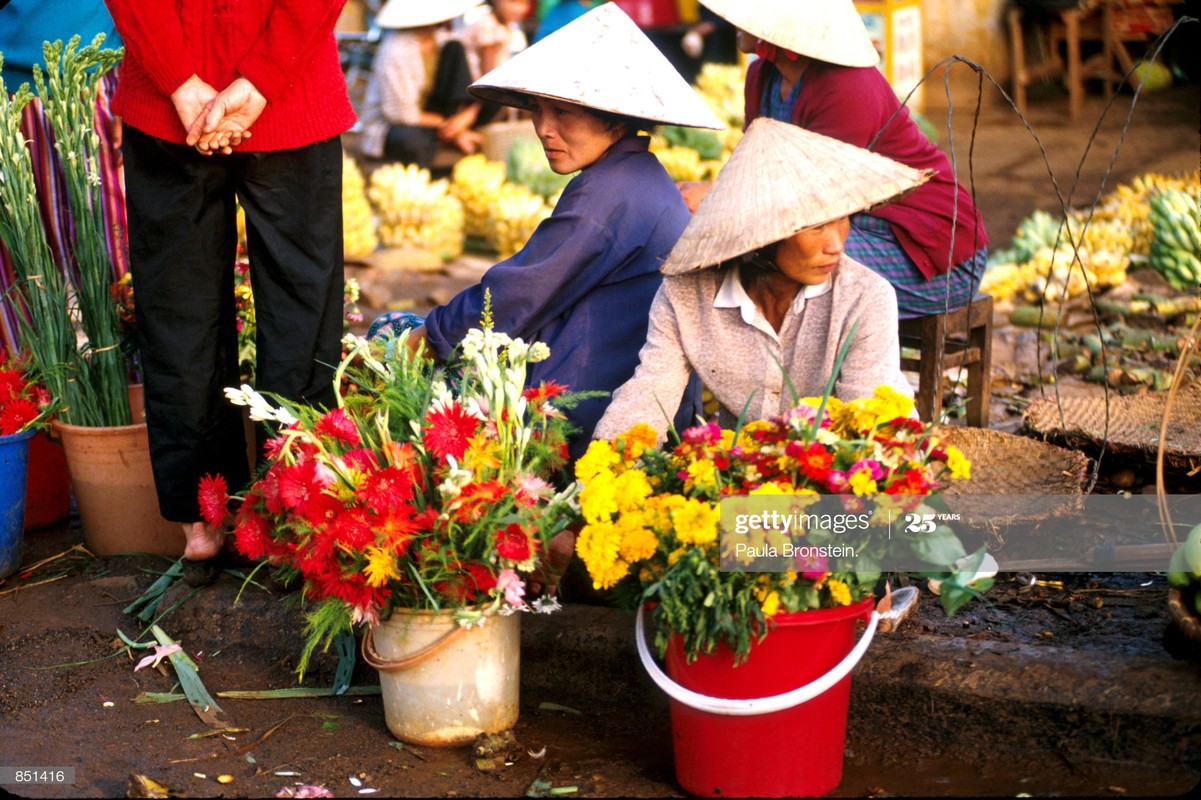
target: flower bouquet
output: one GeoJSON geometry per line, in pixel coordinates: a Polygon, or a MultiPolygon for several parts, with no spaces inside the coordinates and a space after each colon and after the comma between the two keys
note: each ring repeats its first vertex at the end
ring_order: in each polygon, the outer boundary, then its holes
{"type": "Polygon", "coordinates": [[[640,425],[611,441],[594,441],[575,467],[582,486],[579,502],[585,522],[576,547],[597,588],[617,587],[628,604],[653,603],[657,645],[662,654],[671,635],[679,635],[691,660],[726,642],[744,661],[754,643],[767,635],[776,614],[845,606],[871,595],[886,565],[904,549],[940,575],[949,573],[940,598],[949,614],[988,585],[978,580],[971,588],[956,578],[974,574],[984,552],[968,558],[953,531],[938,525],[919,539],[899,535],[885,524],[913,512],[948,480],[969,477],[970,464],[956,447],[943,444],[912,416],[913,401],[884,386],[871,397],[844,403],[834,398],[807,398],[783,417],[744,424],[738,431],[723,430],[712,424],[687,429],[676,447],[656,450],[654,430],[640,425]],[[853,531],[813,528],[791,532],[761,528],[739,535],[723,536],[723,516],[759,502],[794,511],[833,500],[840,511],[867,514],[865,523],[853,531]],[[803,543],[818,554],[789,562],[790,569],[762,570],[759,556],[804,550],[803,543]],[[855,558],[834,559],[821,553],[834,551],[840,536],[854,540],[855,558]]]}
{"type": "Polygon", "coordinates": [[[0,346],[0,580],[15,571],[20,564],[25,520],[28,455],[30,441],[39,427],[43,426],[52,406],[49,393],[34,380],[30,357],[27,353],[11,357],[0,346]]]}
{"type": "Polygon", "coordinates": [[[851,669],[866,650],[880,618],[871,595],[888,565],[917,561],[948,577],[941,598],[949,609],[971,595],[959,572],[970,570],[984,552],[967,559],[954,532],[932,522],[917,539],[891,523],[898,519],[928,520],[921,504],[947,480],[967,476],[970,466],[957,449],[942,444],[911,415],[912,401],[883,386],[869,398],[844,403],[832,398],[807,398],[782,417],[748,423],[731,432],[710,424],[687,429],[675,447],[656,448],[652,429],[639,425],[610,441],[595,441],[576,465],[584,524],[575,545],[597,588],[613,587],[627,605],[639,608],[636,645],[645,668],[670,698],[677,780],[690,793],[707,796],[815,796],[831,791],[841,779],[851,669]],[[641,633],[645,603],[666,673],[653,661],[641,633]],[[863,618],[869,625],[856,644],[856,624],[863,618]]]}
{"type": "MultiPolygon", "coordinates": [[[[554,383],[523,391],[528,364],[548,356],[546,345],[525,343],[484,327],[467,334],[458,362],[436,369],[399,339],[383,353],[379,345],[351,335],[344,340],[346,355],[336,371],[337,407],[327,410],[268,400],[247,386],[226,391],[233,403],[249,406],[251,418],[280,425],[278,435],[268,442],[266,467],[244,494],[234,520],[237,549],[250,558],[266,560],[284,580],[301,579],[304,599],[312,603],[298,672],[303,673],[315,648],[360,623],[373,627],[402,610],[449,611],[461,626],[484,625],[491,616],[531,610],[548,612],[558,607],[553,599],[525,600],[527,580],[538,571],[547,541],[573,521],[574,484],[558,492],[552,484],[565,463],[568,423],[560,410],[573,401],[554,383]]],[[[205,516],[216,524],[226,512],[226,487],[220,477],[202,481],[200,494],[205,516]]]]}

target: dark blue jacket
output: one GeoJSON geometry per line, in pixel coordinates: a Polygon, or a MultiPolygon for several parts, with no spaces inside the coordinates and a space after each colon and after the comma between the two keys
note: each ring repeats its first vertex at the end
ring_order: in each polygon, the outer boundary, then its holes
{"type": "MultiPolygon", "coordinates": [[[[648,148],[648,138],[620,139],[603,158],[581,171],[565,188],[552,215],[539,225],[522,251],[488,269],[480,283],[463,291],[445,305],[432,310],[426,319],[428,341],[439,357],[446,360],[470,328],[479,327],[485,289],[490,290],[495,329],[528,342],[540,341],[550,346],[550,359],[531,366],[527,382],[531,387],[549,379],[567,385],[571,391],[599,390],[611,393],[632,376],[646,337],[650,304],[661,282],[660,266],[688,222],[690,215],[675,185],[648,148]]],[[[605,397],[584,401],[568,416],[582,431],[569,443],[573,459],[582,454],[610,399],[605,397]]],[[[699,385],[694,378],[675,418],[678,431],[692,424],[700,410],[699,385]]]]}

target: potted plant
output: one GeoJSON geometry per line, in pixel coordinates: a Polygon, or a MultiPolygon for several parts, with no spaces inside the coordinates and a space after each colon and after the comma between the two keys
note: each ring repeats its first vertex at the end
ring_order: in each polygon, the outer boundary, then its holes
{"type": "Polygon", "coordinates": [[[26,353],[10,355],[0,346],[0,579],[16,570],[20,563],[24,529],[29,443],[37,431],[45,425],[45,421],[52,409],[52,400],[48,392],[35,379],[30,356],[26,353]]]}
{"type": "Polygon", "coordinates": [[[927,519],[923,502],[949,479],[967,476],[970,466],[957,449],[940,443],[912,414],[912,401],[883,386],[872,398],[843,403],[831,397],[806,399],[784,417],[751,422],[732,432],[710,424],[686,430],[675,447],[654,448],[655,433],[641,425],[610,441],[595,441],[576,465],[584,524],[575,547],[598,589],[613,588],[626,606],[639,608],[639,647],[651,675],[671,694],[676,773],[683,788],[697,795],[800,796],[825,794],[840,782],[851,669],[875,630],[873,590],[888,564],[920,562],[943,577],[941,600],[949,612],[989,585],[987,579],[971,583],[986,556],[982,550],[969,558],[952,530],[932,521],[920,536],[907,535],[893,520],[927,519]],[[643,607],[648,609],[656,650],[666,658],[666,675],[652,662],[641,634],[643,607]],[[856,647],[855,625],[861,619],[871,624],[856,647]]]}
{"type": "MultiPolygon", "coordinates": [[[[566,459],[567,423],[559,410],[572,401],[556,384],[523,391],[527,364],[546,357],[547,347],[514,340],[485,326],[468,333],[457,362],[436,370],[399,340],[384,354],[376,344],[350,335],[344,340],[346,355],[336,372],[337,406],[326,410],[265,398],[246,386],[226,391],[233,403],[248,406],[252,417],[281,427],[266,446],[267,460],[259,476],[242,495],[235,516],[234,539],[241,554],[266,561],[282,580],[301,580],[303,598],[310,606],[298,671],[302,677],[315,650],[356,627],[365,628],[362,650],[367,661],[380,670],[387,725],[399,739],[428,746],[469,743],[477,734],[503,731],[516,723],[519,660],[517,612],[558,608],[553,599],[526,600],[526,583],[538,571],[548,540],[571,522],[574,483],[559,492],[551,485],[566,459]]],[[[211,523],[225,515],[228,489],[216,475],[201,482],[201,507],[211,523]]]]}
{"type": "Polygon", "coordinates": [[[104,35],[98,35],[89,45],[79,48],[80,37],[44,44],[45,68],[34,65],[37,99],[24,84],[10,97],[5,85],[0,92],[0,158],[6,166],[0,196],[6,213],[0,218],[0,236],[13,262],[16,280],[4,299],[15,307],[22,342],[32,351],[39,373],[56,401],[57,411],[51,429],[62,441],[86,544],[98,554],[135,550],[180,555],[184,544],[181,531],[158,514],[145,425],[132,418],[129,394],[130,365],[120,346],[120,324],[110,291],[114,270],[107,223],[100,136],[94,124],[98,81],[122,59],[123,50],[102,49],[104,35]],[[20,126],[25,107],[40,101],[62,177],[61,203],[70,222],[52,233],[36,201],[40,189],[34,177],[34,160],[20,126]]]}

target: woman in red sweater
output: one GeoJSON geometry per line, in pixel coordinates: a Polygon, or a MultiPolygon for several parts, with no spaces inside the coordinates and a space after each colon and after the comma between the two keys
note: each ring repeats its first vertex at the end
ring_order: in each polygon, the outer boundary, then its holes
{"type": "MultiPolygon", "coordinates": [[[[761,116],[791,123],[888,157],[919,170],[934,170],[934,178],[911,194],[884,207],[852,216],[846,254],[885,277],[896,291],[900,318],[916,317],[962,307],[969,302],[982,276],[987,255],[987,239],[983,222],[967,191],[957,182],[948,158],[922,133],[876,65],[879,57],[851,0],[701,0],[705,6],[737,26],[740,50],[760,56],[749,66],[745,88],[746,124],[761,116]]],[[[686,201],[694,209],[704,191],[700,187],[684,187],[686,201]]]]}
{"type": "Polygon", "coordinates": [[[341,134],[355,122],[339,63],[334,30],[344,0],[264,0],[249,2],[105,0],[127,48],[113,107],[126,123],[123,143],[131,268],[136,292],[137,332],[152,456],[161,514],[183,526],[188,560],[208,560],[219,553],[225,533],[200,521],[196,487],[204,474],[223,474],[231,488],[241,487],[249,478],[241,412],[223,399],[223,387],[239,385],[233,284],[237,204],[245,209],[248,254],[258,314],[257,389],[301,401],[332,403],[332,365],[339,361],[342,324],[341,134]]]}

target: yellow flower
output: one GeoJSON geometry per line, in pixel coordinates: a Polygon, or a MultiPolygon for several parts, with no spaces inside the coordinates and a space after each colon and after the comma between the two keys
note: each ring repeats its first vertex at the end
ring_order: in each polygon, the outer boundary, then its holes
{"type": "Polygon", "coordinates": [[[618,511],[616,491],[616,480],[608,473],[598,473],[589,480],[579,494],[579,500],[581,511],[586,521],[590,523],[597,523],[610,520],[618,511]]]}
{"type": "Polygon", "coordinates": [[[758,443],[751,438],[751,434],[756,432],[770,430],[774,428],[774,424],[766,420],[755,420],[745,424],[741,429],[737,441],[737,445],[744,448],[753,450],[758,448],[758,443]]]}
{"type": "Polygon", "coordinates": [[[641,508],[645,501],[652,494],[652,488],[645,473],[639,470],[630,470],[619,475],[613,483],[615,500],[618,510],[622,513],[641,508]]]}
{"type": "Polygon", "coordinates": [[[773,616],[778,612],[780,605],[780,601],[779,592],[772,590],[761,602],[762,611],[765,617],[769,617],[773,616]]]}
{"type": "Polygon", "coordinates": [[[898,392],[889,385],[879,385],[874,391],[873,398],[876,402],[875,406],[879,424],[887,423],[899,417],[908,417],[914,409],[914,400],[898,392]]]}
{"type": "Polygon", "coordinates": [[[376,587],[384,586],[391,580],[400,579],[395,559],[391,553],[377,546],[368,546],[364,551],[368,562],[364,567],[364,575],[369,586],[376,587]]]}
{"type": "Polygon", "coordinates": [[[463,464],[472,469],[473,473],[477,478],[483,475],[488,471],[497,471],[501,466],[501,461],[499,457],[499,448],[496,442],[483,436],[474,436],[469,442],[468,447],[463,459],[463,464]]]}
{"type": "Polygon", "coordinates": [[[608,521],[595,524],[586,525],[581,531],[576,544],[576,550],[592,578],[594,587],[598,589],[609,588],[628,573],[628,564],[619,558],[621,542],[621,536],[616,526],[608,521]]]}
{"type": "Polygon", "coordinates": [[[839,605],[849,605],[852,601],[850,590],[847,584],[841,580],[833,579],[827,580],[827,585],[832,600],[839,605]]]}
{"type": "Polygon", "coordinates": [[[793,493],[791,488],[780,483],[774,482],[767,482],[757,486],[749,491],[747,495],[784,495],[793,493]]]}
{"type": "Polygon", "coordinates": [[[658,540],[653,532],[640,524],[638,518],[624,516],[616,523],[621,533],[621,542],[619,552],[622,559],[631,564],[651,558],[657,550],[658,540]]]}
{"type": "Polygon", "coordinates": [[[602,440],[594,440],[590,444],[586,452],[576,463],[575,472],[578,479],[586,484],[602,473],[611,473],[613,467],[620,463],[620,457],[613,449],[609,442],[602,440]]]}
{"type": "Polygon", "coordinates": [[[878,491],[876,481],[871,478],[871,471],[865,468],[862,468],[857,470],[849,476],[848,482],[855,495],[876,495],[878,491]]]}
{"type": "Polygon", "coordinates": [[[619,444],[624,444],[620,457],[628,464],[637,460],[646,448],[653,447],[657,441],[657,434],[653,427],[645,423],[638,423],[617,439],[619,444]]]}
{"type": "Polygon", "coordinates": [[[677,540],[683,544],[694,544],[704,546],[712,544],[718,539],[720,512],[712,503],[701,500],[689,499],[683,506],[671,512],[671,520],[674,525],[677,540]]]}
{"type": "Polygon", "coordinates": [[[708,489],[716,486],[716,467],[713,462],[706,459],[697,461],[689,464],[686,470],[688,477],[685,483],[685,491],[691,491],[698,489],[708,489]]]}
{"type": "Polygon", "coordinates": [[[958,447],[949,444],[945,449],[947,456],[947,465],[950,471],[952,479],[959,479],[966,480],[970,479],[970,462],[958,447]]]}

